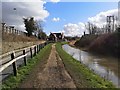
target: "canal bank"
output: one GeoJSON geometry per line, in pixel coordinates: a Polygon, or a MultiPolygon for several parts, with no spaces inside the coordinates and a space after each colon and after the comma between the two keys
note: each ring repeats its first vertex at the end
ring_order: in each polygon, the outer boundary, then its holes
{"type": "Polygon", "coordinates": [[[97,75],[86,67],[86,66],[81,63],[75,59],[70,55],[63,50],[62,48],[62,44],[58,43],[57,43],[56,47],[59,54],[62,59],[67,70],[73,79],[75,83],[78,88],[114,88],[115,86],[110,82],[109,81],[102,78],[98,75],[97,75]]]}

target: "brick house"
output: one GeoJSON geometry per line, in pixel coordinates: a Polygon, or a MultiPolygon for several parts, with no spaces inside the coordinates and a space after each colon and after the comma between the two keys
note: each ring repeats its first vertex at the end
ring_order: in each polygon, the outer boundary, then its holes
{"type": "Polygon", "coordinates": [[[60,41],[64,40],[64,34],[62,33],[50,33],[49,38],[48,37],[49,41],[60,41]]]}

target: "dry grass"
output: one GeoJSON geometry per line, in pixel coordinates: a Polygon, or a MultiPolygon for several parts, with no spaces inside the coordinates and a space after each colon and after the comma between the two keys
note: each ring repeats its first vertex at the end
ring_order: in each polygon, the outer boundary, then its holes
{"type": "Polygon", "coordinates": [[[81,40],[76,41],[75,46],[80,47],[84,48],[82,47],[88,47],[91,43],[92,42],[99,36],[97,35],[86,35],[84,36],[83,36],[79,39],[81,40]]]}
{"type": "Polygon", "coordinates": [[[97,52],[103,54],[107,54],[110,55],[108,54],[113,55],[118,55],[119,52],[120,54],[119,50],[120,46],[118,45],[120,44],[118,36],[119,36],[118,33],[109,33],[111,34],[106,34],[99,36],[94,42],[93,41],[89,47],[89,51],[92,51],[97,52]]]}
{"type": "Polygon", "coordinates": [[[34,36],[28,37],[23,35],[9,34],[11,33],[7,34],[9,33],[3,33],[2,36],[2,45],[1,43],[2,47],[2,55],[3,53],[7,53],[7,52],[19,49],[31,46],[37,44],[43,43],[44,41],[43,40],[39,40],[35,37],[34,36]]]}
{"type": "Polygon", "coordinates": [[[119,57],[118,53],[120,53],[119,48],[120,50],[120,44],[119,46],[120,42],[120,37],[119,39],[120,33],[116,32],[113,33],[109,33],[97,36],[95,35],[89,35],[81,37],[81,39],[76,42],[75,45],[75,46],[81,48],[85,48],[82,50],[92,51],[93,53],[97,53],[105,55],[110,55],[119,57]]]}
{"type": "Polygon", "coordinates": [[[2,33],[2,41],[5,42],[21,42],[19,41],[28,42],[33,41],[37,41],[39,40],[35,37],[34,36],[28,37],[24,35],[19,35],[8,33],[2,33]]]}

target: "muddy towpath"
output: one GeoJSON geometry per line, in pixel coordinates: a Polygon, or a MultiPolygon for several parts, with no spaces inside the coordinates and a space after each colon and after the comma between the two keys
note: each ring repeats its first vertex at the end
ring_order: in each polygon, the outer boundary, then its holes
{"type": "Polygon", "coordinates": [[[44,66],[39,65],[41,66],[37,65],[35,70],[32,71],[32,72],[24,82],[23,80],[23,82],[20,86],[20,88],[76,88],[75,84],[74,84],[73,80],[66,70],[63,63],[56,50],[55,45],[54,43],[52,46],[51,52],[47,61],[45,62],[47,63],[41,64],[44,66]],[[42,70],[41,68],[42,66],[42,70]]]}

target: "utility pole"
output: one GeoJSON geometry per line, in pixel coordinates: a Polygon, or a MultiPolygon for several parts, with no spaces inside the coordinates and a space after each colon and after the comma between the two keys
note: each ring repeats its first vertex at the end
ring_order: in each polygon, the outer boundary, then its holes
{"type": "Polygon", "coordinates": [[[114,29],[115,27],[115,20],[114,16],[112,16],[113,22],[113,32],[116,30],[114,29]]]}
{"type": "Polygon", "coordinates": [[[114,16],[107,16],[107,32],[109,33],[114,31],[114,26],[115,20],[114,16]]]}
{"type": "Polygon", "coordinates": [[[120,25],[120,0],[118,3],[118,28],[120,25]]]}

